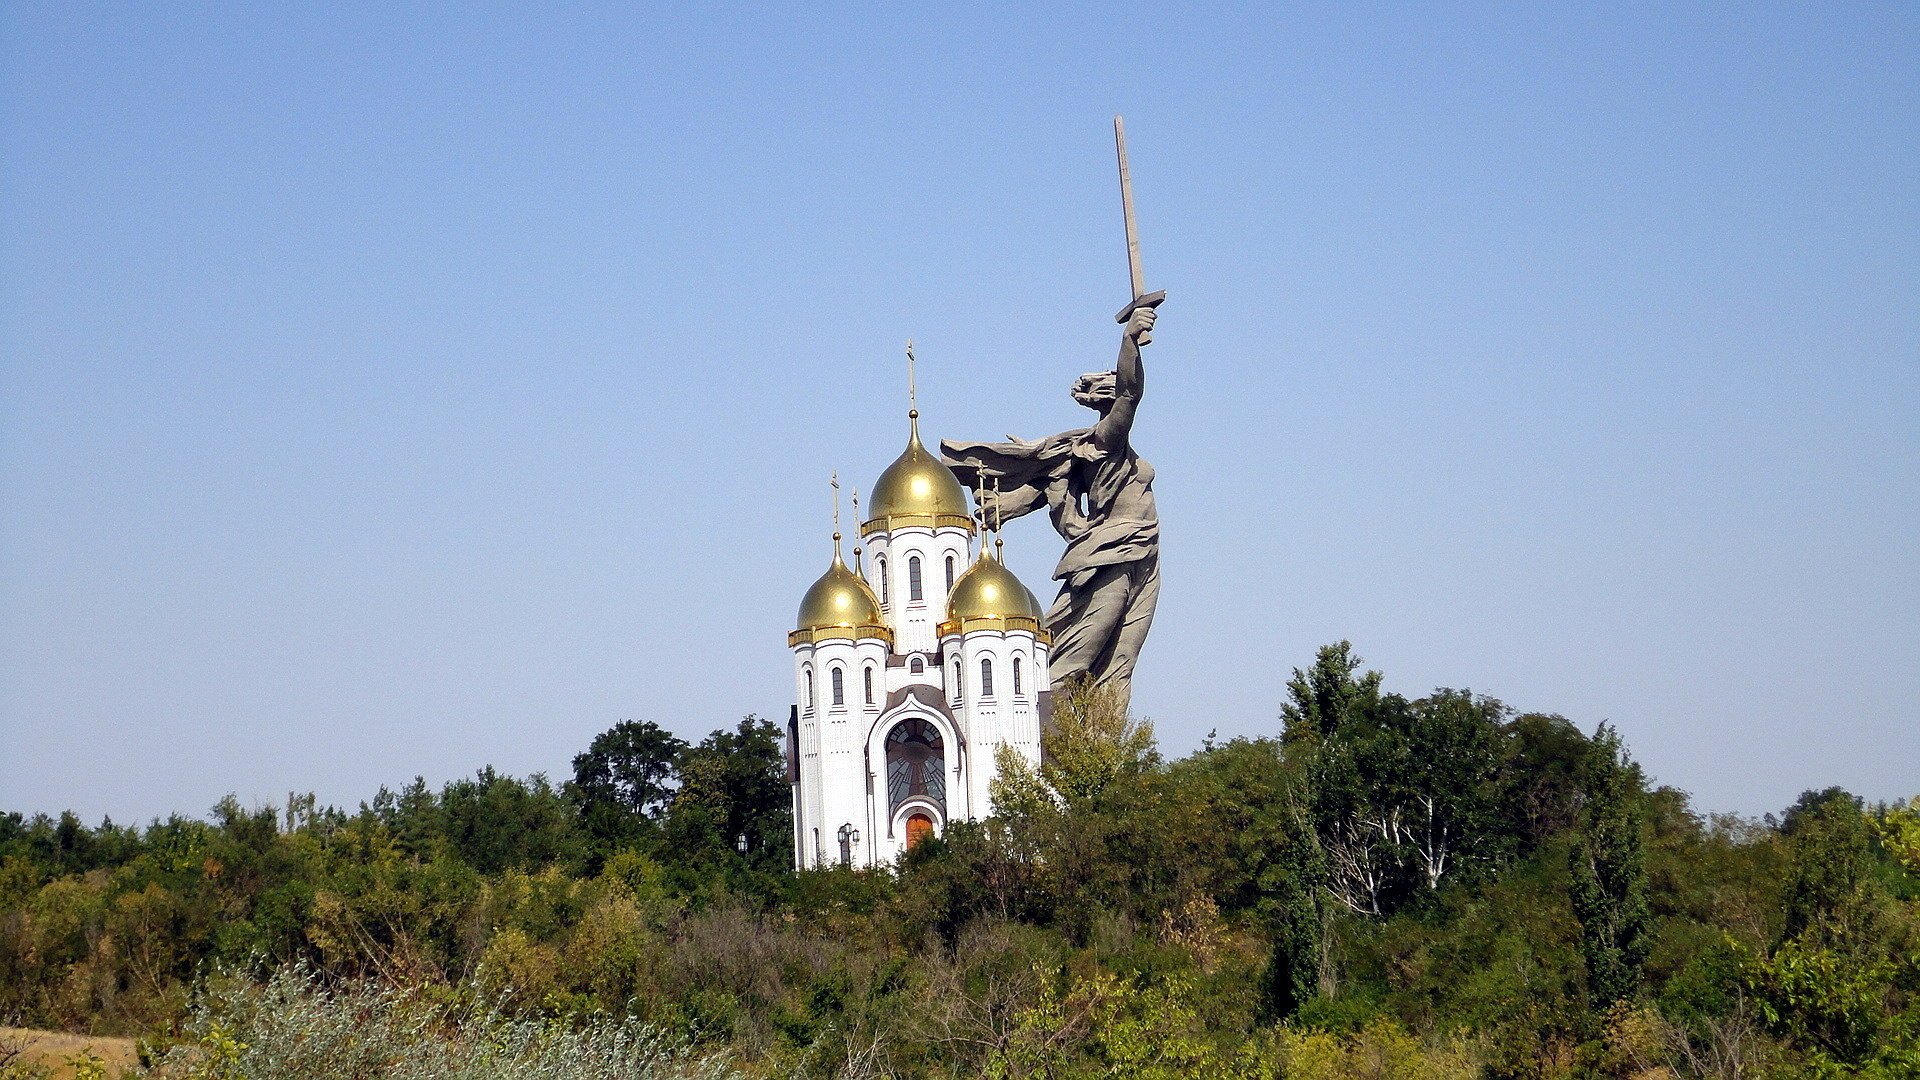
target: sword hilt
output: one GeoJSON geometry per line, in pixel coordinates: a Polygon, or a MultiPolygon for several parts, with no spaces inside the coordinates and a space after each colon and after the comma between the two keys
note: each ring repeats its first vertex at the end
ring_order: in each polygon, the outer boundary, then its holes
{"type": "MultiPolygon", "coordinates": [[[[1138,308],[1156,308],[1166,299],[1166,293],[1163,289],[1155,292],[1139,296],[1120,311],[1115,317],[1117,323],[1126,324],[1138,308]]],[[[1139,343],[1143,345],[1149,343],[1151,339],[1150,335],[1143,335],[1139,343]]]]}

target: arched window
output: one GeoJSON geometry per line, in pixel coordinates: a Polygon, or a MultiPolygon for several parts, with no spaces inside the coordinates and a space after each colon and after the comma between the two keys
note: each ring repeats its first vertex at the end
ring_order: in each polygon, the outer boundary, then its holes
{"type": "Polygon", "coordinates": [[[1012,661],[1013,693],[1016,697],[1022,694],[1023,690],[1022,670],[1023,666],[1021,656],[1015,656],[1012,661]]]}
{"type": "Polygon", "coordinates": [[[952,696],[956,702],[962,699],[962,670],[960,658],[956,657],[953,663],[952,696]]]}
{"type": "Polygon", "coordinates": [[[883,606],[887,606],[890,602],[888,565],[885,556],[876,558],[879,583],[879,598],[883,606]]]}
{"type": "Polygon", "coordinates": [[[925,670],[925,663],[923,659],[916,655],[909,660],[909,670],[911,674],[917,675],[924,674],[925,670]]]}
{"type": "Polygon", "coordinates": [[[993,697],[993,672],[991,659],[983,658],[980,663],[981,679],[981,689],[982,697],[993,697]]]}
{"type": "Polygon", "coordinates": [[[831,704],[836,707],[845,706],[843,672],[840,667],[836,666],[830,669],[831,695],[831,704]]]}
{"type": "Polygon", "coordinates": [[[866,704],[871,705],[875,703],[874,670],[869,664],[864,670],[864,700],[866,704]]]}
{"type": "Polygon", "coordinates": [[[945,557],[945,579],[948,592],[952,591],[956,578],[956,559],[951,553],[945,557]]]}
{"type": "Polygon", "coordinates": [[[897,724],[886,739],[887,786],[890,809],[897,808],[911,797],[925,798],[944,812],[944,746],[939,730],[926,719],[912,718],[897,724]]]}
{"type": "Polygon", "coordinates": [[[909,556],[908,565],[908,572],[909,600],[914,601],[919,601],[923,599],[923,592],[921,562],[919,555],[909,556]]]}
{"type": "Polygon", "coordinates": [[[810,711],[815,706],[815,697],[813,673],[810,668],[804,669],[805,693],[804,705],[810,711]]]}

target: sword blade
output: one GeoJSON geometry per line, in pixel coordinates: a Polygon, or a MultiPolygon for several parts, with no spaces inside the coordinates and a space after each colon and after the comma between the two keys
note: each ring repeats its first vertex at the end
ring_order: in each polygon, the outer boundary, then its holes
{"type": "Polygon", "coordinates": [[[1137,300],[1146,294],[1140,257],[1123,121],[1120,115],[1114,117],[1114,127],[1118,165],[1132,297],[1137,300]]]}

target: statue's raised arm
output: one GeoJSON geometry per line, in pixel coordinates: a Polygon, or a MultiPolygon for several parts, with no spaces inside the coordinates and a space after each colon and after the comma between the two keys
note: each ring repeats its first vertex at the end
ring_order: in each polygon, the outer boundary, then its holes
{"type": "Polygon", "coordinates": [[[1131,429],[1144,388],[1144,368],[1140,353],[1140,347],[1150,341],[1150,331],[1156,319],[1154,307],[1135,307],[1125,328],[1114,372],[1081,376],[1081,383],[1087,384],[1090,400],[1082,400],[1080,384],[1076,384],[1075,398],[1090,407],[1102,408],[1102,394],[1110,394],[1110,404],[1092,431],[1091,437],[1102,449],[1119,450],[1128,445],[1131,429]]]}
{"type": "Polygon", "coordinates": [[[1069,430],[1037,441],[1013,440],[1001,443],[944,441],[943,458],[965,486],[993,487],[1001,495],[981,510],[989,526],[1046,506],[1066,548],[1054,573],[1061,589],[1046,618],[1053,645],[1048,664],[1055,690],[1081,678],[1118,686],[1123,697],[1157,605],[1159,525],[1152,489],[1154,470],[1131,446],[1131,429],[1145,386],[1140,351],[1157,319],[1153,306],[1140,305],[1128,317],[1115,369],[1081,376],[1072,387],[1074,401],[1100,414],[1093,427],[1069,430]]]}

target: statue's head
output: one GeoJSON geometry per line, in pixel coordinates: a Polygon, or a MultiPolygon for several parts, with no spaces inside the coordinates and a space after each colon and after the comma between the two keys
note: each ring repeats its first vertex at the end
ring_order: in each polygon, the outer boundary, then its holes
{"type": "Polygon", "coordinates": [[[1104,414],[1111,409],[1117,397],[1115,373],[1111,370],[1080,375],[1075,381],[1071,391],[1075,402],[1104,414]]]}

